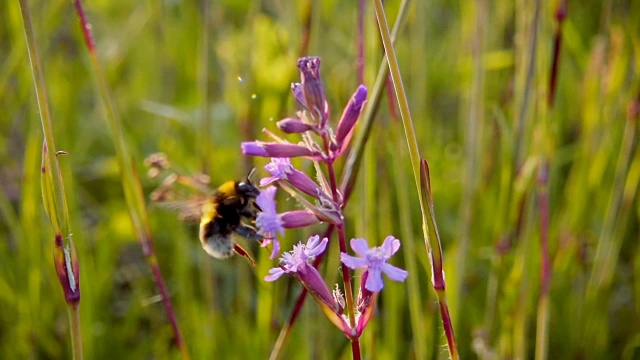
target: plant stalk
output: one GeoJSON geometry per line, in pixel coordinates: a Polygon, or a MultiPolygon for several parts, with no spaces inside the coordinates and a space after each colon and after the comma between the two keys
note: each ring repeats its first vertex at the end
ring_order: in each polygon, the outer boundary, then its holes
{"type": "Polygon", "coordinates": [[[82,337],[79,307],[80,301],[79,262],[71,234],[69,214],[63,179],[58,160],[58,153],[55,146],[53,127],[48,101],[46,86],[38,51],[29,8],[27,0],[19,0],[20,7],[27,47],[44,136],[43,157],[41,172],[41,181],[44,206],[50,220],[55,237],[53,251],[54,265],[64,293],[67,306],[70,326],[70,334],[73,359],[79,360],[83,359],[82,337]]]}
{"type": "Polygon", "coordinates": [[[391,42],[389,27],[381,0],[373,0],[376,15],[391,75],[396,93],[409,151],[410,159],[413,171],[415,183],[419,196],[419,200],[423,222],[423,230],[425,245],[431,259],[433,285],[437,295],[440,306],[440,312],[447,339],[449,354],[452,359],[458,359],[458,353],[452,324],[447,305],[443,269],[441,244],[436,225],[427,163],[421,160],[407,98],[404,88],[394,48],[391,42]]]}

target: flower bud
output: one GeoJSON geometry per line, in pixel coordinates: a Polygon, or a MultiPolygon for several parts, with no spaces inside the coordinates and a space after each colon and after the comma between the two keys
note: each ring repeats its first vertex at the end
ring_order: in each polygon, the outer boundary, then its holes
{"type": "Polygon", "coordinates": [[[268,143],[257,141],[251,142],[241,142],[242,153],[246,155],[267,157],[286,158],[292,157],[307,156],[311,157],[315,155],[310,149],[304,146],[286,143],[268,143]]]}
{"type": "Polygon", "coordinates": [[[353,95],[346,107],[338,124],[336,136],[336,141],[341,152],[347,147],[352,135],[356,123],[366,102],[367,93],[367,89],[364,85],[360,85],[353,95]]]}
{"type": "Polygon", "coordinates": [[[296,133],[302,133],[311,130],[312,126],[304,122],[299,119],[291,118],[287,118],[277,122],[276,125],[284,132],[289,134],[296,133]]]}
{"type": "Polygon", "coordinates": [[[317,119],[320,128],[325,128],[328,118],[328,104],[325,97],[324,87],[321,79],[319,70],[320,66],[320,57],[303,57],[298,60],[298,67],[300,71],[302,87],[307,108],[311,114],[312,118],[317,119]]]}

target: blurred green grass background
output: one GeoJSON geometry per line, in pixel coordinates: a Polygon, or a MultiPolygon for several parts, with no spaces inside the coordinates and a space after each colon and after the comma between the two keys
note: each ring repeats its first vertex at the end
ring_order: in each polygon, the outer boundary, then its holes
{"type": "MultiPolygon", "coordinates": [[[[551,359],[640,359],[640,203],[637,192],[640,175],[636,120],[627,114],[640,104],[640,3],[632,1],[570,2],[563,29],[555,106],[546,106],[557,2],[542,5],[534,54],[530,46],[535,3],[531,1],[416,1],[395,43],[421,150],[430,165],[436,214],[443,243],[448,296],[461,358],[534,358],[540,290],[540,216],[536,170],[545,158],[549,163],[549,254],[552,267],[549,300],[548,354],[551,359]],[[533,55],[535,71],[527,84],[528,64],[533,55]]],[[[243,177],[254,164],[241,156],[238,143],[262,137],[261,128],[275,129],[275,121],[294,114],[297,109],[288,88],[298,77],[295,61],[301,55],[306,13],[311,17],[309,55],[320,55],[325,86],[335,119],[357,85],[356,3],[343,1],[186,1],[142,2],[94,0],[85,4],[98,52],[138,173],[144,174],[143,158],[155,152],[166,152],[174,168],[189,174],[205,170],[215,184],[243,177]],[[212,129],[203,128],[203,116],[212,119],[212,129]]],[[[61,162],[81,271],[81,317],[85,358],[178,358],[153,279],[135,237],[119,178],[117,162],[77,20],[70,1],[30,2],[54,123],[57,148],[70,153],[61,162]]],[[[42,134],[18,4],[12,1],[0,5],[0,214],[0,358],[70,358],[65,305],[52,262],[52,234],[43,210],[39,176],[42,134]]],[[[361,339],[366,359],[446,358],[446,347],[421,234],[419,209],[401,126],[392,116],[384,100],[369,141],[358,185],[348,208],[348,236],[364,237],[377,244],[390,232],[403,240],[404,256],[394,264],[408,268],[418,292],[407,293],[408,284],[387,283],[379,301],[377,315],[361,339]]],[[[180,327],[192,358],[266,358],[301,289],[295,282],[265,283],[262,279],[269,267],[268,252],[252,248],[260,263],[255,272],[242,257],[219,262],[200,251],[196,228],[180,223],[176,216],[151,207],[150,215],[158,259],[170,292],[180,327]]],[[[284,346],[282,358],[351,358],[348,342],[310,301],[284,346]]],[[[365,3],[365,84],[371,87],[383,55],[370,2],[365,3]]],[[[291,231],[284,240],[284,249],[309,236],[310,231],[291,231]]],[[[338,261],[332,259],[321,271],[337,282],[338,261]]],[[[385,1],[388,17],[393,21],[400,1],[385,1]]],[[[158,181],[142,177],[146,195],[158,185],[158,181]]],[[[297,207],[294,201],[282,198],[280,209],[297,207]]],[[[332,246],[330,256],[335,259],[339,250],[332,246]]]]}

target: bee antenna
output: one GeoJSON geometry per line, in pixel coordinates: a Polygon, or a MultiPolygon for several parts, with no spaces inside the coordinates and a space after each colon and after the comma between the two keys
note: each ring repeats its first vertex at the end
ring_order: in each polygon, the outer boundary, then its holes
{"type": "Polygon", "coordinates": [[[247,183],[252,184],[251,181],[251,179],[256,172],[256,168],[254,167],[252,167],[248,174],[246,180],[247,178],[247,183]]]}

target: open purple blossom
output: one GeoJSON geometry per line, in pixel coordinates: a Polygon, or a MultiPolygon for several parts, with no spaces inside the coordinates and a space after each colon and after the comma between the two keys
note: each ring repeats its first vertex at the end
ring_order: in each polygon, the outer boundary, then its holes
{"type": "Polygon", "coordinates": [[[263,247],[273,243],[273,250],[270,258],[273,259],[279,254],[280,248],[280,244],[276,237],[278,233],[282,236],[285,228],[296,228],[309,226],[319,222],[317,216],[310,212],[305,210],[296,210],[283,213],[277,213],[275,195],[277,188],[272,185],[262,190],[255,201],[262,211],[257,214],[256,219],[256,225],[258,228],[258,233],[266,236],[262,243],[263,247]]]}
{"type": "Polygon", "coordinates": [[[256,221],[256,225],[258,228],[258,234],[265,235],[265,239],[262,243],[263,247],[273,243],[273,249],[270,258],[273,259],[278,255],[280,248],[279,241],[275,238],[276,233],[280,233],[281,236],[284,235],[284,228],[282,222],[276,210],[275,195],[277,188],[270,186],[260,192],[255,201],[262,211],[257,214],[256,221]]]}
{"type": "Polygon", "coordinates": [[[311,266],[309,264],[315,257],[321,254],[325,251],[328,240],[326,237],[321,240],[318,234],[309,238],[306,244],[299,243],[295,245],[292,251],[283,253],[280,259],[281,266],[269,270],[269,275],[265,277],[265,281],[274,281],[286,273],[297,273],[301,270],[311,266]]]}
{"type": "Polygon", "coordinates": [[[344,302],[340,294],[330,290],[320,274],[312,264],[313,260],[324,252],[328,242],[327,238],[320,239],[318,234],[309,238],[306,244],[299,243],[295,245],[292,251],[283,253],[280,259],[280,266],[269,270],[269,274],[265,278],[266,281],[274,281],[279,278],[284,274],[290,274],[296,277],[317,302],[322,310],[331,322],[349,337],[353,332],[343,315],[344,309],[344,302]]]}
{"type": "Polygon", "coordinates": [[[266,186],[270,184],[279,180],[287,179],[287,172],[292,168],[291,162],[289,158],[271,158],[271,162],[264,166],[264,167],[272,176],[264,178],[260,180],[260,186],[266,186]]]}
{"type": "Polygon", "coordinates": [[[409,272],[386,263],[396,251],[397,252],[400,246],[400,241],[391,235],[386,237],[382,245],[378,247],[369,248],[368,243],[362,238],[352,239],[350,243],[353,250],[359,257],[352,256],[345,253],[341,253],[341,261],[348,267],[353,269],[364,268],[368,272],[365,284],[366,289],[373,292],[379,292],[383,287],[382,275],[383,271],[390,279],[397,281],[404,281],[409,272]]]}
{"type": "Polygon", "coordinates": [[[320,220],[316,215],[309,211],[305,210],[295,210],[282,213],[277,213],[275,199],[275,195],[277,188],[273,186],[270,186],[261,191],[260,195],[256,199],[256,203],[263,210],[257,214],[256,220],[256,224],[259,234],[274,236],[277,232],[283,235],[284,229],[288,229],[304,227],[318,223],[320,220]]]}
{"type": "Polygon", "coordinates": [[[257,214],[256,221],[256,226],[259,228],[258,233],[262,235],[280,233],[280,235],[284,235],[284,228],[281,220],[276,208],[275,195],[277,188],[273,186],[270,186],[265,189],[263,189],[257,197],[256,202],[262,211],[257,214]]]}
{"type": "Polygon", "coordinates": [[[289,158],[272,158],[270,163],[265,166],[265,169],[273,176],[264,178],[260,181],[260,186],[265,186],[279,180],[285,180],[287,181],[296,188],[305,193],[318,199],[323,192],[322,188],[304,173],[298,170],[293,167],[289,158]]]}

